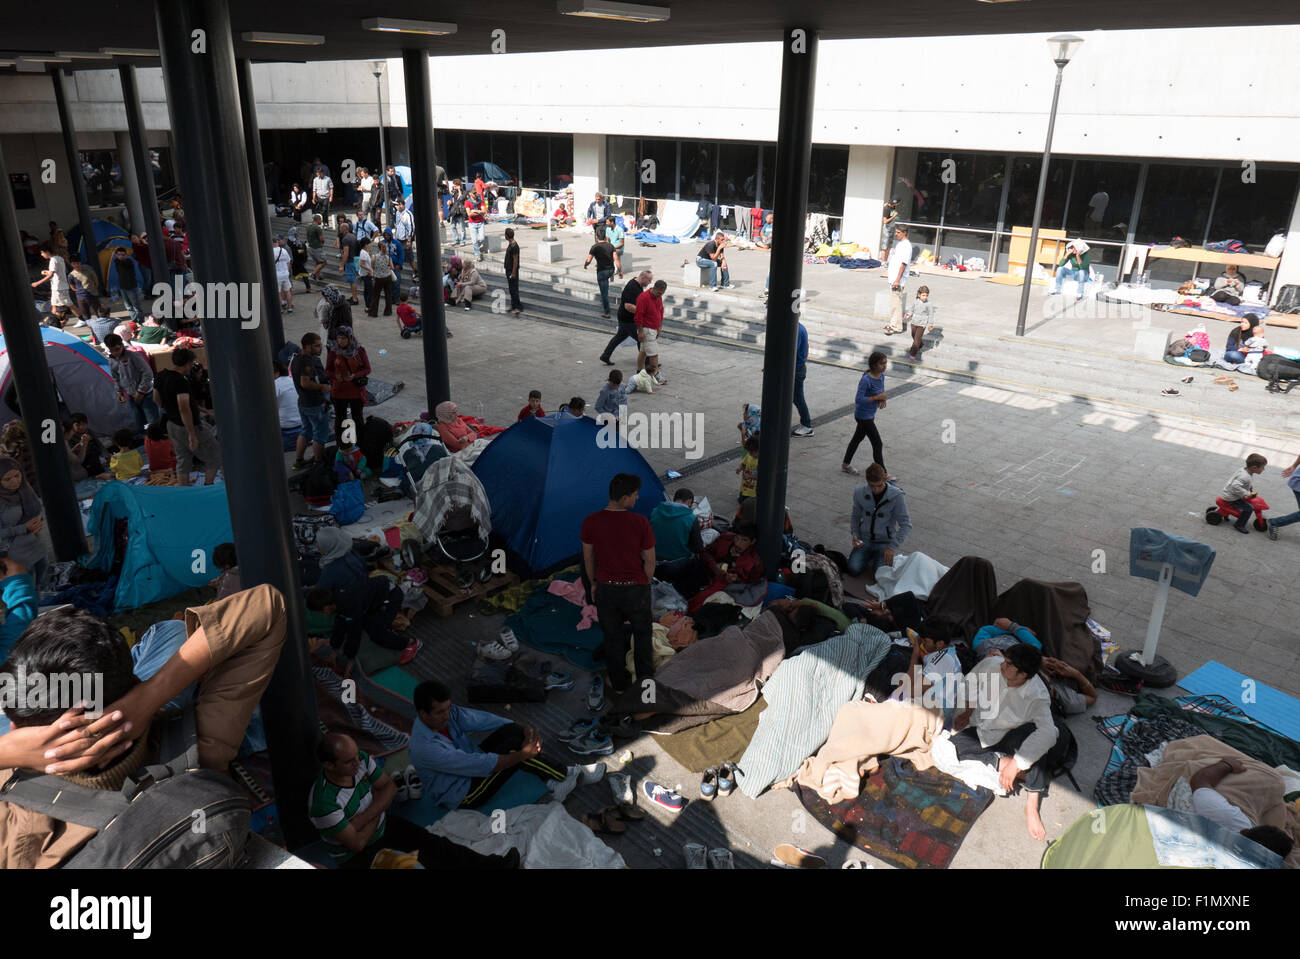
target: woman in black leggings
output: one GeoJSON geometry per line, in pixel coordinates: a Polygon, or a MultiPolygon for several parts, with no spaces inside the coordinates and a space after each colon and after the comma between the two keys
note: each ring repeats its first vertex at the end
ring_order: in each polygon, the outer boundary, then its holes
{"type": "Polygon", "coordinates": [[[867,370],[860,379],[855,400],[854,414],[857,425],[853,436],[848,445],[841,468],[843,472],[854,475],[859,474],[859,470],[850,464],[864,437],[869,438],[872,446],[873,461],[883,466],[883,444],[874,420],[878,409],[885,407],[887,397],[884,390],[884,373],[888,364],[888,358],[883,352],[878,351],[871,353],[867,370]]]}

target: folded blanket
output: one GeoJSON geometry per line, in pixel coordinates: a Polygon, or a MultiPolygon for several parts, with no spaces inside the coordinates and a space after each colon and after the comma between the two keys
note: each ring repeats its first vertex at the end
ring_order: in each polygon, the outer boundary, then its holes
{"type": "Polygon", "coordinates": [[[942,717],[913,703],[896,702],[874,703],[853,700],[840,708],[826,742],[815,755],[805,761],[792,781],[778,785],[789,785],[795,781],[814,790],[827,802],[832,804],[856,798],[859,794],[862,777],[878,768],[877,756],[892,755],[909,760],[916,769],[925,770],[933,765],[930,755],[931,744],[942,725],[942,717]]]}
{"type": "Polygon", "coordinates": [[[883,600],[905,592],[911,592],[920,600],[926,600],[934,587],[949,569],[924,553],[918,553],[903,555],[896,555],[892,566],[882,566],[877,568],[875,573],[876,585],[864,587],[879,599],[883,600]]]}
{"type": "Polygon", "coordinates": [[[884,657],[890,643],[888,636],[877,628],[854,622],[845,633],[804,649],[780,665],[762,691],[768,707],[763,713],[755,735],[739,764],[741,790],[754,799],[772,784],[793,775],[803,762],[825,743],[841,706],[862,696],[867,677],[884,657]]]}

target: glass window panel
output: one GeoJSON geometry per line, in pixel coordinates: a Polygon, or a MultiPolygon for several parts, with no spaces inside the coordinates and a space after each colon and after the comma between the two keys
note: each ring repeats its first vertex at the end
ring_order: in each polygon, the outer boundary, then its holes
{"type": "Polygon", "coordinates": [[[924,223],[938,223],[943,192],[942,174],[942,161],[949,155],[933,151],[919,151],[911,149],[900,149],[896,151],[895,173],[892,197],[899,200],[899,219],[909,222],[924,223]]]}
{"type": "Polygon", "coordinates": [[[550,153],[551,157],[550,170],[552,179],[550,188],[558,190],[573,183],[573,142],[571,134],[560,134],[550,136],[550,153]]]}
{"type": "Polygon", "coordinates": [[[548,137],[544,135],[522,135],[522,158],[521,185],[526,188],[536,189],[546,187],[549,176],[549,148],[548,137]]]}
{"type": "Polygon", "coordinates": [[[1080,159],[1076,161],[1066,228],[1069,233],[1087,238],[1122,242],[1126,239],[1140,167],[1139,163],[1080,159]]]}
{"type": "Polygon", "coordinates": [[[679,198],[683,200],[713,200],[716,191],[715,180],[715,164],[717,156],[717,144],[703,141],[681,141],[681,168],[678,189],[679,198]]]}
{"type": "MultiPolygon", "coordinates": [[[[1005,172],[1005,160],[1002,154],[959,153],[944,156],[953,161],[949,168],[953,172],[947,187],[945,222],[946,226],[963,226],[990,230],[995,228],[1005,172]]],[[[943,197],[941,181],[938,196],[943,197]]],[[[943,165],[942,160],[939,167],[942,173],[943,165]]]]}
{"type": "Polygon", "coordinates": [[[766,209],[771,209],[773,205],[774,189],[774,180],[776,165],[776,150],[775,145],[764,145],[761,150],[762,164],[761,189],[761,195],[759,199],[759,205],[766,209]]]}
{"type": "Polygon", "coordinates": [[[1173,236],[1183,237],[1196,247],[1202,242],[1217,176],[1216,167],[1164,164],[1152,164],[1149,168],[1137,224],[1136,243],[1168,243],[1173,236]]]}
{"type": "Polygon", "coordinates": [[[717,191],[718,202],[727,205],[753,206],[757,187],[758,144],[723,142],[718,144],[719,158],[719,181],[717,191]]]}
{"type": "Polygon", "coordinates": [[[467,132],[465,138],[467,153],[466,162],[471,165],[479,162],[491,160],[491,133],[467,132]]]}
{"type": "Polygon", "coordinates": [[[677,145],[675,140],[644,139],[640,141],[639,188],[640,195],[660,199],[674,198],[676,193],[676,183],[677,145]]]}
{"type": "Polygon", "coordinates": [[[518,152],[518,134],[503,134],[493,133],[491,137],[491,161],[506,172],[508,180],[517,183],[519,159],[518,152]]]}
{"type": "MultiPolygon", "coordinates": [[[[1005,227],[1008,231],[1017,226],[1031,227],[1033,220],[1035,203],[1041,166],[1041,157],[1016,157],[1013,162],[1005,227]]],[[[1062,228],[1071,165],[1072,161],[1056,158],[1050,165],[1047,187],[1044,199],[1041,228],[1058,230],[1062,228]]]]}
{"type": "Polygon", "coordinates": [[[813,146],[811,154],[808,210],[842,217],[843,210],[849,151],[848,147],[821,147],[813,146]]]}
{"type": "Polygon", "coordinates": [[[1225,168],[1210,227],[1209,240],[1213,242],[1234,238],[1254,248],[1262,248],[1275,233],[1287,233],[1289,215],[1294,205],[1300,173],[1293,170],[1255,169],[1253,182],[1243,182],[1242,176],[1247,172],[1238,165],[1225,168]]]}
{"type": "Polygon", "coordinates": [[[631,137],[607,136],[606,141],[607,168],[604,184],[605,190],[612,196],[635,197],[637,193],[638,175],[638,144],[636,139],[631,137]]]}
{"type": "Polygon", "coordinates": [[[446,145],[444,154],[437,159],[445,168],[450,178],[462,177],[464,173],[465,140],[463,131],[447,131],[445,135],[446,145]]]}

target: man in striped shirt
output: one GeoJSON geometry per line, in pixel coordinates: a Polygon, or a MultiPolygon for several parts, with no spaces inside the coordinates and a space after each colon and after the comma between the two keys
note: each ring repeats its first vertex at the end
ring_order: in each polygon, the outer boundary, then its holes
{"type": "Polygon", "coordinates": [[[328,846],[335,863],[343,869],[366,869],[381,850],[417,851],[420,863],[426,868],[514,869],[519,865],[519,850],[513,850],[506,856],[484,856],[426,831],[399,817],[387,814],[398,790],[391,778],[380,770],[373,758],[359,749],[355,741],[345,734],[335,733],[324,736],[317,748],[317,756],[323,768],[309,795],[309,816],[328,846]]]}

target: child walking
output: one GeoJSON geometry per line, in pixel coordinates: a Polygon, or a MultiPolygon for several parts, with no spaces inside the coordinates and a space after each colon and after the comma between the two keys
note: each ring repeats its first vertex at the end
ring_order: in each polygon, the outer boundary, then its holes
{"type": "Polygon", "coordinates": [[[908,354],[909,359],[915,362],[919,361],[923,348],[924,337],[934,330],[934,305],[929,301],[930,293],[928,286],[921,286],[917,291],[911,310],[905,315],[905,320],[909,321],[913,342],[908,354]]]}

